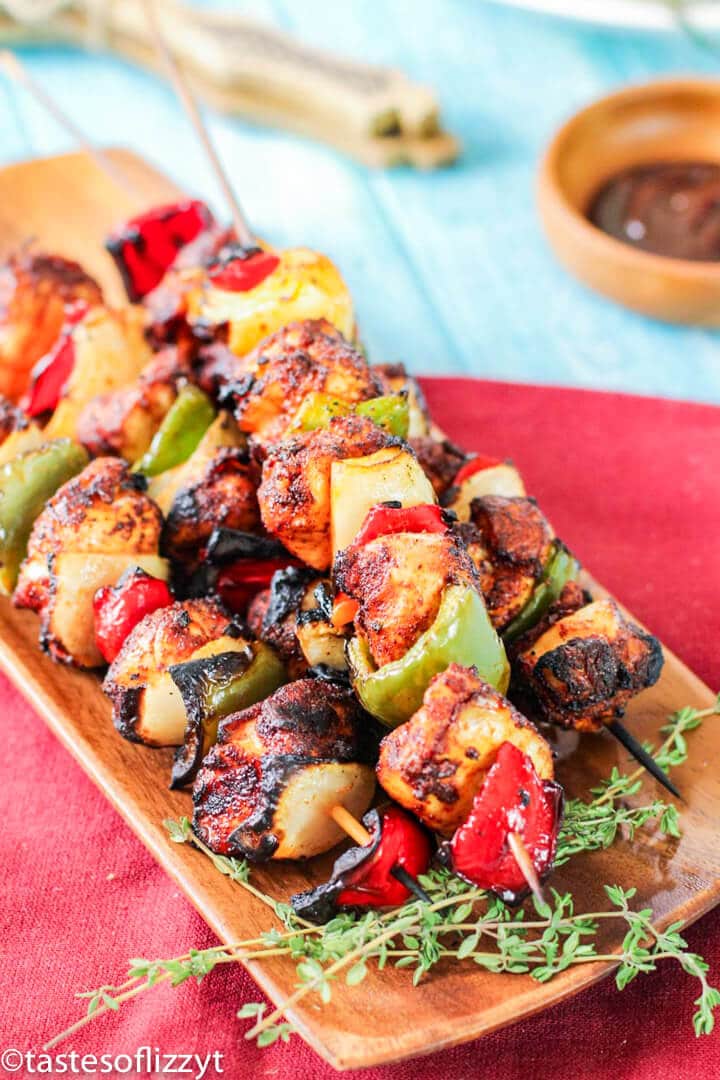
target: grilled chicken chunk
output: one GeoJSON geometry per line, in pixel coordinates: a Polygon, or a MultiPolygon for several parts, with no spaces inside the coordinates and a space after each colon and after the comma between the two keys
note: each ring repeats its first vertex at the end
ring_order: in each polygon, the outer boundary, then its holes
{"type": "Polygon", "coordinates": [[[205,269],[223,247],[234,239],[232,230],[215,223],[200,233],[195,239],[181,248],[173,264],[156,287],[144,297],[142,302],[146,312],[148,338],[158,346],[177,341],[190,341],[192,332],[188,324],[188,302],[191,295],[197,293],[207,282],[205,269]]]}
{"type": "Polygon", "coordinates": [[[224,399],[232,402],[236,418],[241,429],[255,435],[263,444],[272,443],[282,437],[294,415],[308,394],[319,391],[351,404],[375,397],[382,393],[380,381],[372,373],[362,355],[346,342],[338,331],[326,320],[308,320],[289,324],[265,340],[249,355],[239,362],[239,377],[224,388],[224,399]]]}
{"type": "Polygon", "coordinates": [[[93,604],[94,593],[102,586],[115,584],[128,568],[138,566],[153,576],[167,579],[169,566],[159,555],[161,514],[145,493],[143,480],[129,473],[125,462],[111,458],[98,458],[59,489],[36,520],[28,544],[28,554],[21,567],[14,598],[15,605],[38,611],[42,617],[40,642],[53,659],[89,668],[100,666],[104,660],[95,642],[93,604]]]}
{"type": "Polygon", "coordinates": [[[344,646],[346,638],[334,628],[330,620],[332,604],[330,581],[305,568],[290,567],[275,573],[270,588],[257,595],[250,604],[247,617],[248,626],[258,638],[273,646],[285,662],[291,679],[301,677],[309,667],[327,667],[337,671],[346,670],[344,646]]]}
{"type": "Polygon", "coordinates": [[[280,540],[288,550],[318,571],[328,570],[332,560],[330,528],[330,503],[331,469],[333,462],[370,455],[383,447],[398,445],[398,441],[364,417],[350,416],[334,418],[327,428],[300,434],[284,441],[270,451],[263,464],[262,479],[258,494],[262,522],[266,529],[280,540]]]}
{"type": "Polygon", "coordinates": [[[440,499],[450,487],[459,469],[466,459],[464,452],[447,439],[439,440],[429,435],[409,437],[408,441],[415,453],[421,466],[431,482],[436,495],[440,499]]]}
{"type": "Polygon", "coordinates": [[[425,694],[422,707],[411,719],[388,734],[382,741],[377,769],[378,780],[387,793],[401,805],[413,812],[431,829],[449,835],[465,820],[501,745],[509,741],[530,757],[540,779],[552,779],[554,774],[551,749],[539,732],[503,697],[479,678],[474,669],[451,664],[446,671],[432,680],[425,694]]]}
{"type": "Polygon", "coordinates": [[[555,622],[517,657],[516,668],[518,676],[530,689],[545,720],[581,731],[598,731],[604,723],[622,715],[629,699],[658,681],[663,665],[662,647],[656,638],[626,619],[614,601],[607,599],[591,603],[555,622]]]}
{"type": "Polygon", "coordinates": [[[73,327],[70,334],[74,359],[71,372],[62,389],[60,399],[45,429],[46,436],[50,438],[68,437],[76,439],[79,419],[87,406],[95,399],[133,385],[142,372],[152,361],[152,353],[144,335],[144,315],[139,307],[128,305],[117,310],[99,306],[90,309],[73,327]]]}
{"type": "Polygon", "coordinates": [[[0,270],[0,393],[16,401],[26,388],[30,372],[35,363],[49,351],[62,330],[66,315],[66,306],[79,299],[93,305],[102,303],[102,293],[96,282],[75,262],[56,256],[23,250],[12,256],[0,270]]]}
{"type": "Polygon", "coordinates": [[[179,383],[190,376],[190,366],[184,355],[176,347],[168,347],[153,357],[132,385],[96,397],[81,411],[77,424],[77,437],[93,456],[116,454],[131,462],[137,461],[144,453],[177,395],[179,383]]]}
{"type": "Polygon", "coordinates": [[[28,544],[28,554],[22,565],[14,598],[16,605],[38,611],[47,605],[50,593],[51,560],[63,553],[136,556],[158,554],[162,520],[158,508],[144,492],[144,479],[130,473],[125,462],[115,458],[98,458],[89,464],[82,472],[62,486],[48,502],[34,524],[28,544]]]}
{"type": "Polygon", "coordinates": [[[552,529],[533,499],[522,497],[508,497],[492,495],[474,499],[471,505],[472,522],[458,527],[478,571],[489,615],[494,626],[499,631],[504,630],[522,610],[530,598],[536,585],[540,580],[549,557],[554,536],[552,529]]]}
{"type": "Polygon", "coordinates": [[[198,567],[201,551],[215,528],[224,527],[255,533],[260,525],[260,518],[256,492],[259,470],[250,460],[245,448],[225,446],[219,448],[197,475],[190,476],[187,484],[182,484],[174,494],[163,531],[162,550],[185,574],[190,574],[198,567]]]}
{"type": "Polygon", "coordinates": [[[130,633],[108,671],[102,687],[113,703],[115,728],[126,738],[153,746],[180,745],[183,741],[186,723],[185,706],[168,670],[172,665],[246,647],[225,610],[215,601],[201,599],[178,602],[147,615],[130,633]]]}
{"type": "Polygon", "coordinates": [[[217,743],[208,754],[194,784],[193,797],[195,807],[193,827],[198,837],[216,853],[246,857],[256,860],[310,857],[332,848],[344,835],[328,814],[338,803],[360,817],[371,803],[375,782],[372,767],[367,763],[364,729],[367,719],[350,692],[332,684],[307,678],[282,687],[262,703],[221,720],[217,743]]]}
{"type": "Polygon", "coordinates": [[[459,540],[449,533],[398,533],[379,537],[357,548],[352,546],[339,553],[334,564],[335,588],[358,602],[359,606],[354,622],[356,633],[365,638],[374,662],[380,666],[402,657],[415,642],[432,624],[437,614],[443,592],[449,585],[466,584],[479,590],[478,580],[471,561],[459,540]]]}

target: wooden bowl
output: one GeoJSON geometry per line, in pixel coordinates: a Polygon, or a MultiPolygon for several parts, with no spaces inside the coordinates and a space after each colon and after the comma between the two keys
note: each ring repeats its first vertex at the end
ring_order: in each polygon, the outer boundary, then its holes
{"type": "Polygon", "coordinates": [[[591,200],[603,184],[625,168],[640,164],[677,161],[720,162],[720,80],[683,78],[627,88],[602,99],[575,114],[555,135],[541,163],[538,193],[541,219],[548,238],[560,262],[586,285],[627,307],[660,320],[720,327],[720,262],[690,261],[643,252],[609,236],[590,223],[585,216],[591,200]]]}

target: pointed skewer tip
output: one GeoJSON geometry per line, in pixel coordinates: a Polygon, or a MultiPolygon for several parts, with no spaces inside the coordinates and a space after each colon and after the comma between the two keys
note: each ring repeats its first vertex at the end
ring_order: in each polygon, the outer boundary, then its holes
{"type": "Polygon", "coordinates": [[[653,777],[659,783],[677,798],[684,801],[681,793],[677,787],[651,755],[641,744],[618,720],[614,720],[606,726],[610,732],[623,746],[653,777]]]}

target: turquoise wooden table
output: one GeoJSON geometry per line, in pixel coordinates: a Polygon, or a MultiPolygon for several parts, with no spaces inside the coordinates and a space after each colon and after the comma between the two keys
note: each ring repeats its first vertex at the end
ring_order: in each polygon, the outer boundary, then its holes
{"type": "MultiPolygon", "coordinates": [[[[720,338],[713,332],[661,325],[626,312],[589,293],[556,265],[540,231],[534,201],[534,179],[540,151],[562,118],[591,99],[625,83],[678,72],[720,73],[720,59],[681,35],[646,36],[584,28],[474,0],[340,0],[332,5],[325,0],[248,0],[237,7],[348,54],[397,65],[438,88],[448,126],[462,137],[466,151],[458,165],[438,173],[370,172],[321,146],[210,113],[211,129],[258,232],[279,243],[305,243],[327,251],[340,263],[356,299],[363,336],[373,359],[402,359],[421,372],[476,374],[498,379],[610,388],[639,393],[720,402],[720,338]]],[[[208,169],[169,89],[155,78],[111,57],[63,48],[24,49],[23,61],[94,141],[131,146],[219,208],[220,198],[208,169]]],[[[67,137],[22,92],[6,86],[7,102],[0,101],[0,162],[69,149],[67,137]]]]}

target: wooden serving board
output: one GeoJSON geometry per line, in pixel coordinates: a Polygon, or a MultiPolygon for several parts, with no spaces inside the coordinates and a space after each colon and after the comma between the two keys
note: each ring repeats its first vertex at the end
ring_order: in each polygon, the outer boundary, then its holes
{"type": "MultiPolygon", "coordinates": [[[[230,942],[256,936],[272,922],[266,907],[219,874],[199,851],[169,842],[161,820],[190,813],[190,795],[167,790],[171,751],[153,751],[124,741],[113,730],[108,706],[97,677],[54,664],[39,651],[37,617],[0,600],[0,664],[105,794],[222,940],[230,942]]],[[[374,971],[358,989],[335,985],[331,1007],[307,1001],[289,1016],[303,1038],[336,1069],[347,1069],[392,1062],[471,1040],[545,1008],[607,975],[613,965],[601,962],[574,967],[543,986],[528,977],[489,974],[471,964],[446,964],[413,990],[407,971],[374,971]]],[[[691,735],[690,759],[675,775],[687,801],[681,808],[682,838],[669,842],[644,829],[632,844],[620,840],[610,850],[577,858],[557,872],[552,883],[575,894],[577,911],[606,909],[603,882],[637,886],[637,905],[652,907],[659,926],[677,919],[692,922],[720,901],[720,847],[717,843],[717,822],[720,818],[720,776],[714,764],[720,754],[720,727],[708,723],[699,740],[691,735]]],[[[121,297],[113,266],[102,250],[103,234],[131,208],[122,193],[82,154],[15,165],[0,172],[0,246],[6,251],[33,237],[43,246],[76,258],[100,278],[113,300],[121,297]]],[[[685,705],[708,707],[714,696],[676,657],[668,652],[661,682],[634,702],[627,715],[628,727],[641,738],[654,738],[669,713],[685,705]]],[[[560,737],[558,775],[570,795],[583,794],[616,764],[626,770],[627,759],[611,737],[581,737],[571,734],[560,737]]],[[[258,885],[282,899],[325,878],[333,855],[304,864],[278,864],[253,871],[258,885]]],[[[148,204],[173,197],[177,190],[163,177],[128,151],[113,151],[114,159],[147,194],[148,204]]],[[[294,966],[280,957],[247,966],[265,992],[277,1003],[290,993],[295,982],[294,966]]],[[[622,929],[612,924],[600,940],[604,952],[619,948],[622,929]]]]}

